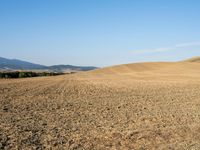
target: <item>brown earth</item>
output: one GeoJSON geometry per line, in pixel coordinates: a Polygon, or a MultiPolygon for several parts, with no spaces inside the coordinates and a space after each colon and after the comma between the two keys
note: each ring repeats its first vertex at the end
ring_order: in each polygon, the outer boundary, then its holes
{"type": "Polygon", "coordinates": [[[25,150],[34,149],[40,150],[44,149],[73,150],[111,150],[130,150],[134,149],[138,150],[153,149],[200,149],[200,63],[187,61],[186,62],[166,63],[167,62],[151,63],[144,63],[132,64],[110,67],[88,72],[52,77],[45,77],[21,79],[0,79],[0,149],[6,149],[10,150],[21,149],[25,150]]]}

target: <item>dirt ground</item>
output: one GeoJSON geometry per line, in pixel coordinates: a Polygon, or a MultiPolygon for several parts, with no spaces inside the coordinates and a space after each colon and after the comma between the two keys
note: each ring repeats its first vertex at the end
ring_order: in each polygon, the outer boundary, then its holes
{"type": "Polygon", "coordinates": [[[118,150],[146,150],[144,149],[167,150],[200,150],[200,63],[192,63],[182,62],[180,63],[153,63],[133,64],[100,69],[95,71],[52,77],[45,77],[21,79],[0,79],[0,149],[4,150],[40,150],[44,149],[53,150],[118,150]]]}

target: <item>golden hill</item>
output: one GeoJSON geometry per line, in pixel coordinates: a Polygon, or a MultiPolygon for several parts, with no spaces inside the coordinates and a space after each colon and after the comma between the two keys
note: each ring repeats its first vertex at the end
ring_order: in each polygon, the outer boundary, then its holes
{"type": "Polygon", "coordinates": [[[139,77],[145,76],[152,77],[159,76],[157,77],[168,76],[176,76],[178,77],[190,75],[188,76],[199,76],[200,74],[200,63],[194,63],[199,61],[200,60],[196,58],[195,60],[194,58],[189,60],[180,62],[154,62],[138,63],[128,64],[113,66],[95,70],[86,73],[86,74],[95,76],[104,75],[115,76],[119,75],[124,76],[136,76],[134,77],[141,76],[139,77]]]}

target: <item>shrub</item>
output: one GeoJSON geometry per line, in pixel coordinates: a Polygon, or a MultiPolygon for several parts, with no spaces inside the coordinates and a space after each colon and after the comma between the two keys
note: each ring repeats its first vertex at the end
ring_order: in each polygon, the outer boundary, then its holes
{"type": "Polygon", "coordinates": [[[20,72],[19,74],[19,78],[23,78],[26,77],[25,74],[25,72],[20,72]]]}

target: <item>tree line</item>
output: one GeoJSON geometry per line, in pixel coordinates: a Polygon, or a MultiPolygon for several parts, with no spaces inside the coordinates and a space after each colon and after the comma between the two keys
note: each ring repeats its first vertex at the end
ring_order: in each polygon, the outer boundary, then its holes
{"type": "Polygon", "coordinates": [[[21,78],[34,77],[49,76],[53,76],[65,74],[63,73],[47,72],[33,72],[29,71],[31,72],[25,72],[17,71],[15,72],[0,72],[0,78],[21,78]]]}

